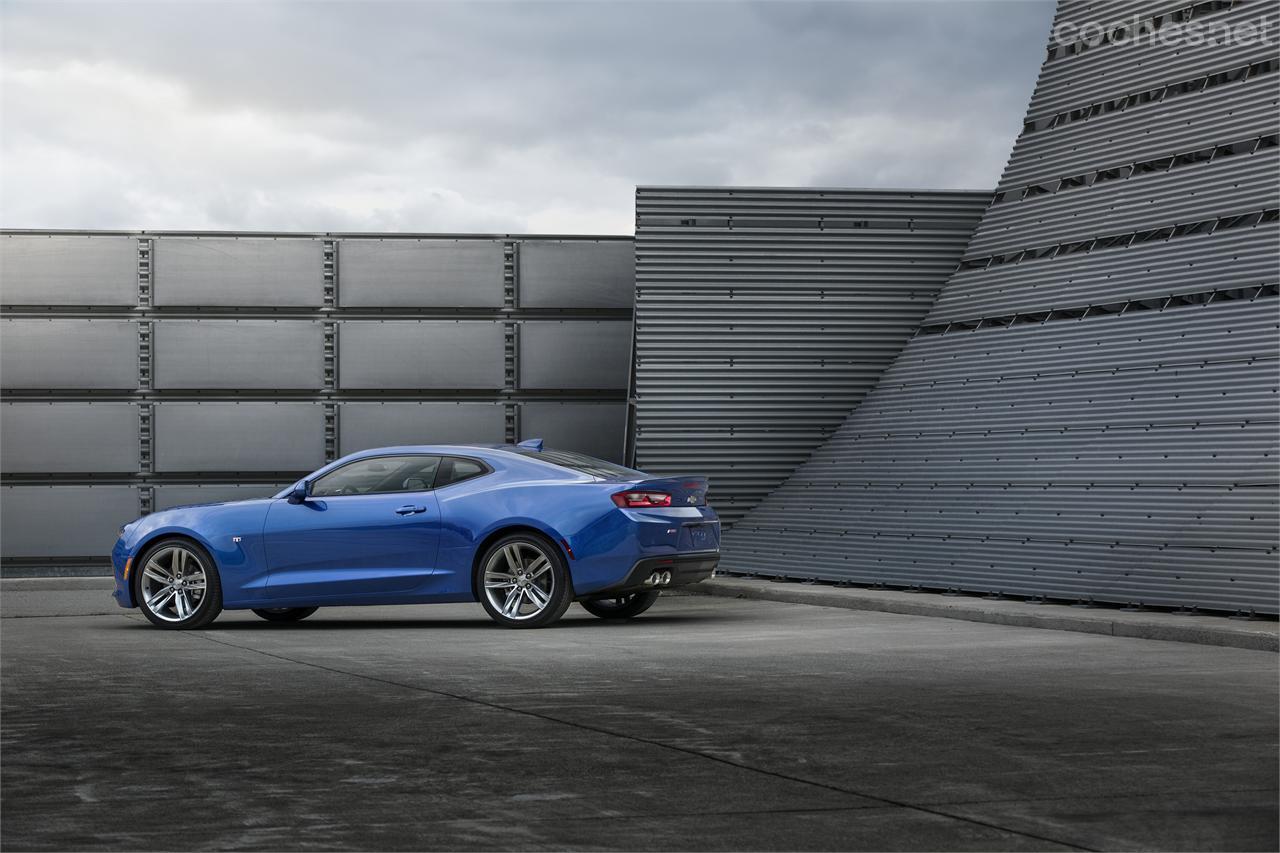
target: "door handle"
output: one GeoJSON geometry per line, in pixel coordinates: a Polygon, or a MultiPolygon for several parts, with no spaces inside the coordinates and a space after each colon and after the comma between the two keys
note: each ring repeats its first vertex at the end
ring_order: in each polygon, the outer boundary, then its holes
{"type": "Polygon", "coordinates": [[[399,507],[395,511],[397,515],[407,515],[421,513],[425,512],[426,508],[425,506],[417,505],[407,505],[399,507]]]}

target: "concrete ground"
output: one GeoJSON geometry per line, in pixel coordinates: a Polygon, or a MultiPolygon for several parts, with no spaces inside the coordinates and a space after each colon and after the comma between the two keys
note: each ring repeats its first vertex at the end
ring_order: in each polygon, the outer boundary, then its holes
{"type": "Polygon", "coordinates": [[[514,632],[494,627],[476,605],[329,610],[294,626],[230,612],[204,632],[163,632],[109,602],[99,580],[53,590],[0,585],[0,655],[3,664],[0,845],[5,849],[557,849],[772,850],[1277,849],[1277,656],[1267,652],[772,602],[671,595],[635,623],[605,623],[575,607],[559,628],[514,632]]]}

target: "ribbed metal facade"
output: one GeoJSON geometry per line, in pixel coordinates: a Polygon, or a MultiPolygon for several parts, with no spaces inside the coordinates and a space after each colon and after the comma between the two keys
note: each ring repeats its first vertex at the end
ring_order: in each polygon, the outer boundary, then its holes
{"type": "Polygon", "coordinates": [[[1024,127],[995,196],[961,262],[914,338],[827,444],[726,535],[724,567],[737,572],[1074,600],[1278,612],[1280,474],[1277,470],[1280,234],[1278,230],[1276,17],[1272,4],[1206,3],[1170,11],[1166,4],[1062,3],[1057,22],[1110,24],[1138,13],[1142,28],[1156,29],[1183,21],[1254,23],[1273,39],[1269,46],[1158,44],[1051,45],[1024,127]]]}
{"type": "Polygon", "coordinates": [[[624,453],[634,285],[633,244],[631,238],[327,234],[323,235],[9,232],[0,233],[0,443],[2,554],[7,573],[78,564],[104,564],[119,525],[153,509],[196,502],[263,495],[340,455],[371,446],[433,442],[500,442],[540,436],[552,444],[620,461],[624,453]]]}
{"type": "Polygon", "coordinates": [[[715,505],[724,522],[732,523],[778,485],[830,435],[877,380],[925,316],[991,198],[991,193],[814,189],[642,187],[637,190],[636,279],[635,465],[647,471],[708,473],[715,505]]]}

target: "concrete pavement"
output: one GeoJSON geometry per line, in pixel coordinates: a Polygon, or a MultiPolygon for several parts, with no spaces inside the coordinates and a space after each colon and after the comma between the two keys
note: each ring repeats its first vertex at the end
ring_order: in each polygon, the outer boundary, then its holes
{"type": "Polygon", "coordinates": [[[3,664],[0,844],[5,849],[693,849],[726,850],[1206,849],[1273,850],[1277,847],[1277,679],[1274,653],[759,601],[671,595],[633,623],[606,624],[575,607],[561,627],[514,632],[492,626],[477,605],[327,610],[298,625],[278,625],[230,612],[204,632],[163,632],[107,601],[105,588],[23,589],[0,582],[0,654],[3,664]]]}

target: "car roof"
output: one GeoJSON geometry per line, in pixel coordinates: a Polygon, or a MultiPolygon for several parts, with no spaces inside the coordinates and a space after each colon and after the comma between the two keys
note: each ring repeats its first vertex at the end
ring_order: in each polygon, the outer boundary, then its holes
{"type": "Polygon", "coordinates": [[[516,450],[516,446],[508,444],[432,444],[430,445],[403,445],[369,448],[349,454],[345,458],[357,458],[367,456],[386,455],[399,453],[412,454],[481,455],[485,453],[498,452],[520,457],[516,450]]]}

